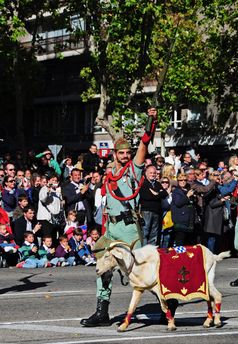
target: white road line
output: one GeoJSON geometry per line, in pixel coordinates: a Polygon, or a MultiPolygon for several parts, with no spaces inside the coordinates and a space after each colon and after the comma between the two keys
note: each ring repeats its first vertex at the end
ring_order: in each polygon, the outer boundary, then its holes
{"type": "MultiPolygon", "coordinates": [[[[124,337],[124,336],[120,338],[108,338],[102,339],[100,338],[100,343],[106,343],[131,341],[148,340],[162,339],[169,338],[173,340],[175,338],[194,337],[198,337],[202,336],[206,337],[213,336],[224,336],[229,335],[229,336],[238,334],[238,331],[231,331],[227,332],[216,332],[204,333],[184,334],[176,334],[172,333],[168,334],[153,336],[124,337]]],[[[97,338],[98,339],[81,340],[77,341],[57,342],[51,342],[51,344],[81,344],[98,343],[99,339],[97,338]]]]}
{"type": "MultiPolygon", "coordinates": [[[[83,318],[79,317],[76,317],[78,318],[63,318],[49,319],[29,320],[20,321],[6,322],[0,322],[0,325],[7,325],[22,324],[26,324],[50,322],[56,322],[75,321],[79,321],[83,318]]],[[[155,318],[160,318],[161,314],[162,313],[149,313],[145,314],[141,313],[143,314],[137,314],[131,319],[135,319],[135,318],[139,320],[155,318]]],[[[176,317],[179,316],[183,317],[182,316],[199,314],[206,315],[206,309],[205,311],[201,311],[193,312],[189,311],[185,312],[176,312],[176,317]]],[[[238,309],[233,309],[235,310],[222,310],[222,314],[227,313],[238,313],[238,309]]],[[[114,314],[115,315],[111,315],[111,318],[119,316],[114,314]]]]}
{"type": "Polygon", "coordinates": [[[5,299],[9,297],[20,296],[20,297],[29,296],[33,296],[46,295],[50,294],[50,295],[54,294],[58,295],[63,294],[87,294],[89,293],[85,290],[65,291],[53,291],[35,292],[21,292],[11,293],[1,294],[1,289],[0,292],[0,298],[4,298],[5,299]]]}

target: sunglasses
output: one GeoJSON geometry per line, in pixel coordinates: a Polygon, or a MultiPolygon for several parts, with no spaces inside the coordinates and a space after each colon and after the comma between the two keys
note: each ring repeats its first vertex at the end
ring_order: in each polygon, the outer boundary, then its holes
{"type": "Polygon", "coordinates": [[[7,169],[10,171],[15,171],[15,168],[11,169],[7,169]]]}
{"type": "Polygon", "coordinates": [[[169,182],[167,181],[161,181],[162,185],[164,183],[169,184],[169,182]]]}
{"type": "Polygon", "coordinates": [[[220,177],[220,174],[213,174],[213,176],[220,177]]]}
{"type": "Polygon", "coordinates": [[[177,181],[182,181],[187,182],[187,179],[180,179],[177,181]]]}
{"type": "Polygon", "coordinates": [[[16,181],[13,180],[8,180],[8,183],[12,183],[16,181]]]}

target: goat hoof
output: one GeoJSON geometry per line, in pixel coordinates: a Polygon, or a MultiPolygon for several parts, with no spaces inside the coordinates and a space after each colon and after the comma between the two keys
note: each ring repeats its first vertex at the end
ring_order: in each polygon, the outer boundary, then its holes
{"type": "Polygon", "coordinates": [[[203,326],[204,328],[208,328],[212,327],[213,323],[213,319],[206,319],[206,320],[203,324],[203,326]]]}
{"type": "Polygon", "coordinates": [[[214,321],[214,325],[217,329],[218,328],[222,327],[222,324],[220,320],[219,322],[215,323],[214,321]]]}
{"type": "Polygon", "coordinates": [[[126,323],[122,323],[117,329],[117,332],[125,332],[128,326],[126,323]]]}

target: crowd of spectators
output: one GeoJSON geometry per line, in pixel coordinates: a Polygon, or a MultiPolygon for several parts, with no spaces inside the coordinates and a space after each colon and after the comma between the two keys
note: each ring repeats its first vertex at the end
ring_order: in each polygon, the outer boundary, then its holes
{"type": "MultiPolygon", "coordinates": [[[[71,266],[78,264],[95,265],[95,259],[91,249],[104,231],[107,208],[107,200],[103,188],[106,175],[113,167],[113,158],[109,161],[100,159],[96,145],[92,144],[88,152],[80,155],[75,163],[70,155],[64,157],[61,162],[57,161],[49,149],[39,154],[30,151],[25,159],[19,151],[14,158],[9,153],[5,154],[0,171],[0,250],[1,266],[16,266],[20,268],[71,266]]],[[[172,246],[204,244],[215,254],[230,248],[236,256],[238,236],[237,206],[238,188],[238,158],[235,154],[224,161],[220,161],[214,166],[210,166],[209,161],[200,157],[198,145],[194,145],[182,155],[176,155],[176,150],[171,148],[166,156],[157,155],[148,157],[145,162],[144,173],[145,179],[140,191],[140,206],[138,212],[142,220],[141,225],[143,245],[151,244],[166,248],[172,246]]]]}

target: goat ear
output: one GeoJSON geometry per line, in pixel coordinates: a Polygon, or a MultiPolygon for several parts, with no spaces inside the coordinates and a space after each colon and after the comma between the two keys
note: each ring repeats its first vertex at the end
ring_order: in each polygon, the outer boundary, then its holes
{"type": "Polygon", "coordinates": [[[121,248],[113,247],[115,248],[111,249],[111,253],[115,258],[119,259],[123,259],[123,254],[121,250],[119,249],[121,248]]]}

